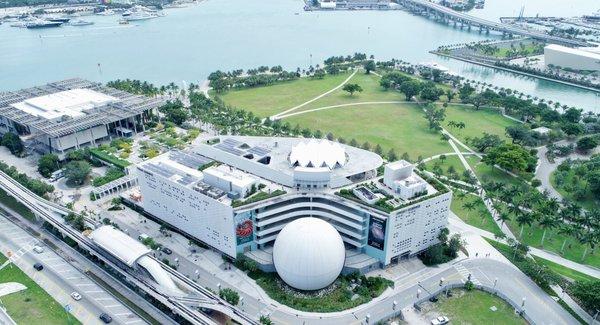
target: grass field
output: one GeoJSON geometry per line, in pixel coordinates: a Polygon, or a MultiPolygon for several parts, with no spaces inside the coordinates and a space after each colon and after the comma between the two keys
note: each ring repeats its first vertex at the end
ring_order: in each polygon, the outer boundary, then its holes
{"type": "Polygon", "coordinates": [[[439,166],[443,171],[442,175],[449,176],[448,169],[452,166],[455,170],[458,175],[461,176],[465,169],[458,156],[456,155],[446,155],[446,159],[442,160],[438,158],[429,161],[423,164],[425,170],[433,172],[434,166],[439,166]]]}
{"type": "Polygon", "coordinates": [[[429,130],[420,108],[415,104],[387,104],[385,105],[369,105],[357,107],[347,107],[308,113],[284,119],[293,125],[297,123],[304,127],[309,127],[314,130],[318,129],[325,133],[331,132],[337,137],[342,137],[348,141],[354,137],[360,144],[367,141],[373,146],[380,143],[385,152],[393,147],[399,157],[402,153],[407,152],[413,160],[420,155],[427,157],[453,151],[448,143],[442,140],[439,134],[429,130]]]}
{"type": "Polygon", "coordinates": [[[298,111],[303,111],[323,107],[364,102],[399,101],[406,101],[405,97],[401,92],[390,90],[386,90],[379,85],[380,77],[372,74],[367,75],[363,72],[358,72],[347,82],[350,84],[358,84],[363,88],[363,92],[358,92],[351,96],[350,94],[342,90],[341,88],[297,110],[298,111]]]}
{"type": "Polygon", "coordinates": [[[527,324],[525,320],[515,313],[513,307],[501,299],[488,293],[476,290],[471,291],[459,290],[453,290],[453,297],[448,298],[440,294],[440,299],[434,306],[435,309],[449,318],[452,324],[502,324],[506,325],[511,324],[527,324]],[[496,312],[489,309],[493,306],[497,307],[496,312]]]}
{"type": "Polygon", "coordinates": [[[297,80],[275,84],[271,86],[251,88],[239,90],[230,91],[224,94],[219,95],[227,104],[250,111],[261,117],[267,117],[283,111],[305,102],[337,86],[345,80],[351,73],[345,73],[337,75],[328,76],[323,79],[301,78],[297,80]]]}
{"type": "Polygon", "coordinates": [[[485,132],[496,135],[505,140],[509,140],[505,132],[506,127],[517,124],[518,123],[505,117],[499,113],[490,109],[485,109],[475,110],[475,108],[456,105],[449,105],[446,110],[446,118],[444,122],[444,127],[453,135],[464,143],[468,145],[466,138],[480,137],[485,132]],[[464,122],[466,126],[464,129],[452,128],[447,125],[449,121],[464,122]]]}
{"type": "Polygon", "coordinates": [[[581,281],[592,281],[597,280],[596,278],[589,276],[585,274],[553,262],[539,257],[534,257],[534,258],[538,264],[546,265],[549,268],[560,275],[572,280],[581,281]]]}
{"type": "Polygon", "coordinates": [[[474,195],[467,194],[465,197],[461,198],[455,195],[453,196],[451,204],[451,211],[455,213],[461,220],[470,225],[490,232],[501,236],[502,232],[496,223],[480,198],[474,195]],[[468,210],[463,207],[464,202],[477,202],[474,210],[468,210]]]}
{"type": "MultiPolygon", "coordinates": [[[[81,324],[76,318],[68,314],[62,306],[17,267],[13,266],[9,266],[0,271],[0,282],[17,282],[25,285],[28,289],[1,297],[2,302],[7,309],[9,315],[19,324],[46,324],[44,325],[81,324]]],[[[0,254],[0,264],[6,261],[6,257],[0,254]]]]}
{"type": "MultiPolygon", "coordinates": [[[[557,184],[556,179],[556,170],[550,175],[550,181],[553,187],[559,192],[562,197],[571,201],[576,202],[586,209],[590,210],[600,208],[600,200],[594,197],[593,191],[588,191],[587,195],[580,199],[575,199],[573,192],[568,192],[562,187],[557,184]]],[[[586,188],[588,182],[582,177],[577,180],[579,181],[574,181],[575,174],[575,170],[570,170],[567,175],[564,182],[566,184],[571,184],[578,183],[576,187],[586,188]]]]}

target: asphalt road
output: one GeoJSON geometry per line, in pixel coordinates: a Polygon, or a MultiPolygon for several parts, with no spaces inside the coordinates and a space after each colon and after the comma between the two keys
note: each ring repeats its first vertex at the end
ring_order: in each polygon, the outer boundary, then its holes
{"type": "Polygon", "coordinates": [[[40,243],[37,239],[2,216],[0,216],[0,247],[5,255],[9,250],[16,256],[20,256],[14,263],[35,281],[66,309],[84,324],[102,324],[98,317],[101,313],[105,312],[111,315],[116,324],[144,324],[146,323],[115,298],[60,256],[41,243],[45,250],[41,253],[37,253],[32,250],[34,243],[40,243]],[[82,296],[82,300],[76,301],[69,295],[73,292],[77,292],[82,296]],[[44,266],[43,271],[36,271],[32,265],[38,262],[44,266]]]}
{"type": "Polygon", "coordinates": [[[474,284],[483,284],[493,287],[495,278],[498,278],[497,289],[519,304],[525,296],[525,311],[538,324],[575,324],[576,320],[525,275],[512,265],[485,258],[468,259],[440,267],[428,268],[409,275],[402,279],[402,283],[391,292],[385,293],[380,298],[376,298],[376,303],[360,306],[349,311],[322,314],[314,313],[297,312],[286,306],[260,298],[261,294],[245,294],[257,290],[243,290],[250,285],[234,269],[225,270],[214,265],[215,261],[208,261],[201,255],[191,253],[186,240],[176,234],[171,237],[165,237],[158,232],[159,225],[151,220],[141,223],[145,218],[139,216],[133,217],[130,210],[124,210],[118,219],[114,214],[109,215],[135,239],[141,233],[147,233],[158,242],[174,250],[170,256],[156,251],[156,257],[160,259],[168,259],[172,265],[176,265],[179,272],[195,280],[201,285],[217,291],[221,288],[229,287],[239,292],[242,299],[239,307],[250,315],[269,314],[271,319],[278,324],[367,324],[367,316],[371,323],[387,318],[418,301],[417,292],[424,295],[439,288],[440,279],[444,277],[444,284],[465,282],[471,273],[474,284]]]}

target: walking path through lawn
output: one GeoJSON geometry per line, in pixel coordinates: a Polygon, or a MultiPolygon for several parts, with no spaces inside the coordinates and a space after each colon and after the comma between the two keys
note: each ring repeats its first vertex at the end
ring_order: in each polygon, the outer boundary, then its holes
{"type": "Polygon", "coordinates": [[[280,116],[284,115],[295,110],[311,103],[337,90],[344,86],[358,71],[358,69],[355,69],[353,73],[340,84],[332,89],[310,100],[282,112],[274,115],[270,117],[272,120],[280,119],[280,116]]]}
{"type": "Polygon", "coordinates": [[[297,115],[313,112],[329,109],[336,108],[352,106],[369,105],[374,105],[395,104],[399,104],[414,103],[407,101],[378,101],[374,102],[367,102],[349,103],[329,106],[321,107],[313,109],[297,112],[292,113],[278,116],[277,119],[281,119],[297,115]]]}

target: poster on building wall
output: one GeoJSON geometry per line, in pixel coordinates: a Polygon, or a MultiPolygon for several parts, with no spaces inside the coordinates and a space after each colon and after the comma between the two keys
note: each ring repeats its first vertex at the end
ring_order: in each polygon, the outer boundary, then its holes
{"type": "Polygon", "coordinates": [[[236,224],[235,228],[236,238],[237,245],[245,244],[253,240],[253,223],[250,215],[244,215],[239,218],[236,218],[236,224]]]}
{"type": "Polygon", "coordinates": [[[371,217],[369,224],[368,245],[378,249],[383,250],[384,248],[385,238],[386,224],[386,220],[383,220],[371,217]]]}

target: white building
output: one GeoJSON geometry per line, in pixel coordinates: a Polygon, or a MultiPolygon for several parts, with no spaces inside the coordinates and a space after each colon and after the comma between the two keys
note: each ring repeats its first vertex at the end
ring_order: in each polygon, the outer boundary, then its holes
{"type": "Polygon", "coordinates": [[[582,48],[578,49],[552,44],[544,47],[544,58],[546,66],[552,65],[558,67],[579,70],[600,71],[600,53],[598,53],[596,48],[582,48]]]}
{"type": "MultiPolygon", "coordinates": [[[[440,230],[446,227],[452,192],[436,181],[429,181],[418,175],[411,164],[403,161],[386,165],[383,177],[377,175],[384,161],[375,153],[325,140],[309,140],[298,138],[281,138],[221,136],[216,138],[199,138],[189,151],[167,153],[138,165],[138,179],[142,196],[140,205],[148,213],[159,219],[232,257],[242,254],[257,261],[263,270],[274,271],[281,268],[273,259],[274,248],[283,229],[293,221],[308,217],[321,219],[331,225],[339,235],[346,250],[344,272],[359,271],[363,272],[414,255],[435,243],[440,230]]],[[[284,251],[293,251],[301,248],[287,243],[284,251]]],[[[288,243],[294,240],[283,240],[288,243]]]]}
{"type": "Polygon", "coordinates": [[[67,151],[87,146],[96,146],[98,141],[120,136],[128,136],[144,129],[144,123],[155,109],[164,104],[164,100],[135,95],[81,79],[71,79],[13,92],[0,93],[0,134],[11,132],[19,135],[25,144],[43,153],[51,152],[63,157],[67,151]]]}

